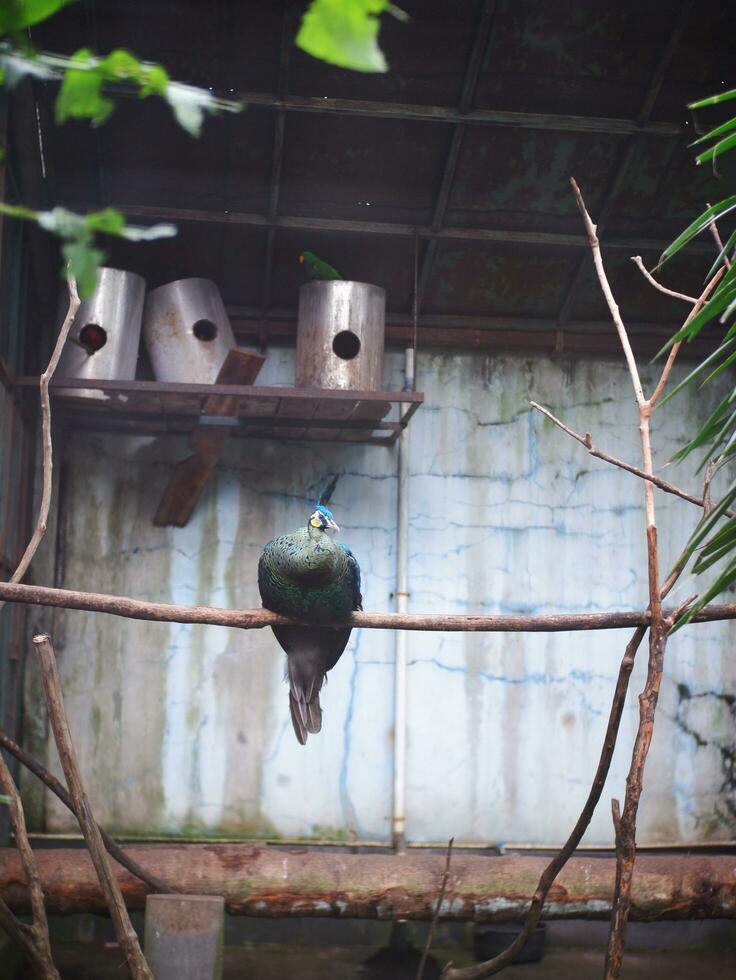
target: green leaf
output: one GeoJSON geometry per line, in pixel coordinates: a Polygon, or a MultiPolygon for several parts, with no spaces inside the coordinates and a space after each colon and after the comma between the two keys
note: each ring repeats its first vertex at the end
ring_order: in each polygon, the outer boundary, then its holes
{"type": "Polygon", "coordinates": [[[14,802],[10,796],[4,794],[0,794],[0,804],[10,805],[14,802]]]}
{"type": "Polygon", "coordinates": [[[118,236],[124,234],[125,224],[125,220],[122,214],[116,210],[111,208],[107,208],[97,212],[88,213],[84,218],[86,227],[91,231],[100,232],[118,236]]]}
{"type": "Polygon", "coordinates": [[[712,353],[699,364],[680,382],[665,396],[659,404],[659,408],[672,398],[695,379],[727,349],[733,345],[733,340],[723,342],[713,353],[712,353]]]}
{"type": "Polygon", "coordinates": [[[77,237],[67,241],[62,246],[62,253],[69,266],[70,273],[76,280],[80,298],[85,299],[90,297],[94,292],[96,287],[98,270],[105,258],[105,253],[93,245],[92,232],[86,230],[77,237]]]}
{"type": "Polygon", "coordinates": [[[708,383],[720,374],[727,368],[736,361],[736,352],[733,352],[705,378],[700,387],[708,383]]]}
{"type": "Polygon", "coordinates": [[[0,34],[16,33],[36,24],[50,17],[73,0],[0,0],[0,34]]]}
{"type": "Polygon", "coordinates": [[[694,616],[706,605],[714,598],[730,586],[736,581],[736,559],[729,564],[708,589],[678,621],[669,633],[671,634],[675,632],[691,621],[694,616]]]}
{"type": "Polygon", "coordinates": [[[735,128],[736,128],[736,117],[733,117],[722,124],[711,130],[691,143],[690,146],[697,146],[714,139],[735,128]]]}
{"type": "Polygon", "coordinates": [[[705,281],[709,281],[717,270],[724,262],[726,257],[736,245],[736,230],[729,237],[726,243],[719,253],[713,265],[705,277],[705,281]]]}
{"type": "MultiPolygon", "coordinates": [[[[736,146],[736,133],[731,135],[721,140],[714,146],[700,154],[696,158],[696,164],[700,165],[706,162],[713,160],[720,155],[736,146]]],[[[736,119],[733,121],[736,126],[736,119]]]]}
{"type": "Polygon", "coordinates": [[[165,98],[167,94],[167,89],[170,83],[169,74],[163,66],[155,64],[144,64],[141,80],[140,98],[145,98],[151,95],[156,95],[165,98]]]}
{"type": "MultiPolygon", "coordinates": [[[[370,73],[386,72],[388,68],[385,58],[378,45],[379,15],[393,6],[386,0],[313,0],[303,18],[296,40],[296,45],[314,57],[343,68],[370,73]]],[[[397,11],[390,9],[395,17],[397,11]]]]}
{"type": "MultiPolygon", "coordinates": [[[[733,266],[728,275],[724,277],[717,288],[695,317],[674,336],[672,342],[686,340],[690,341],[713,319],[725,311],[736,294],[736,279],[733,275],[736,271],[736,266],[733,266]]],[[[732,334],[728,331],[725,339],[729,339],[732,334]]]]}
{"type": "Polygon", "coordinates": [[[720,218],[736,207],[736,195],[733,195],[709,207],[690,224],[664,251],[660,257],[657,268],[679,251],[688,242],[705,228],[709,226],[712,221],[720,218]]]}
{"type": "Polygon", "coordinates": [[[174,111],[178,124],[194,137],[199,137],[203,120],[204,113],[216,114],[221,111],[240,112],[244,103],[219,99],[206,90],[176,82],[170,82],[167,87],[165,98],[174,111]]]}
{"type": "Polygon", "coordinates": [[[114,111],[114,102],[102,94],[102,86],[105,80],[105,75],[99,63],[88,49],[81,49],[72,56],[72,61],[80,67],[69,67],[65,73],[55,104],[55,120],[60,124],[71,118],[89,118],[94,126],[102,125],[114,111]]]}
{"type": "Polygon", "coordinates": [[[736,98],[736,89],[732,89],[697,101],[687,105],[689,109],[698,109],[714,105],[736,98]]]}

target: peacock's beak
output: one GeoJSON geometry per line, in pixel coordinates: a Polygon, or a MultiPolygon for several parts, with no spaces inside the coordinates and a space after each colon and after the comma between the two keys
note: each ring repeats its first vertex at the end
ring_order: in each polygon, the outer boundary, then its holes
{"type": "Polygon", "coordinates": [[[332,530],[336,533],[340,531],[339,527],[335,521],[329,518],[326,518],[326,527],[332,530]]]}

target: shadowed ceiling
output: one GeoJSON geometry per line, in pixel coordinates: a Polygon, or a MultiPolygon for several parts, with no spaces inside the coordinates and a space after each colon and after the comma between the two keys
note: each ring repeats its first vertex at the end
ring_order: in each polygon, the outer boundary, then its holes
{"type": "MultiPolygon", "coordinates": [[[[597,0],[405,0],[409,24],[383,17],[380,40],[392,70],[384,76],[336,70],[302,53],[292,44],[303,6],[272,2],[130,2],[78,2],[33,33],[38,47],[70,53],[85,44],[102,53],[119,46],[166,66],[172,77],[247,100],[244,113],[207,119],[199,141],[182,132],[161,100],[121,97],[112,119],[96,130],[82,123],[53,124],[54,85],[24,82],[11,99],[11,127],[18,146],[15,179],[26,201],[44,206],[118,206],[139,223],[173,219],[180,229],[177,238],[144,245],[108,241],[109,263],[144,274],[150,287],[185,276],[207,276],[218,282],[238,335],[246,342],[292,339],[301,269],[296,256],[307,247],[336,266],[344,277],[377,283],[387,290],[391,343],[410,338],[415,258],[419,288],[419,344],[550,349],[593,353],[616,349],[568,182],[575,175],[599,228],[610,278],[640,350],[655,350],[682,316],[681,306],[648,287],[629,259],[637,253],[652,267],[660,251],[706,203],[728,194],[726,163],[720,178],[693,165],[693,119],[685,103],[726,85],[734,16],[723,2],[602,3],[597,0]],[[43,175],[39,163],[39,131],[43,147],[43,175]]],[[[663,280],[686,292],[698,292],[715,248],[705,237],[663,272],[663,280]]],[[[58,262],[54,243],[36,234],[31,287],[46,298],[57,290],[58,262]]]]}

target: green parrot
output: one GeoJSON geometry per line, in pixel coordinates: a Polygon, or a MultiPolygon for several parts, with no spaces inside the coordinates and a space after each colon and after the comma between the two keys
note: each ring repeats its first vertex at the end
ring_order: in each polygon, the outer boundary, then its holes
{"type": "Polygon", "coordinates": [[[311,251],[305,251],[299,255],[299,262],[304,265],[310,279],[315,280],[341,280],[342,277],[337,270],[328,263],[322,260],[311,251]]]}

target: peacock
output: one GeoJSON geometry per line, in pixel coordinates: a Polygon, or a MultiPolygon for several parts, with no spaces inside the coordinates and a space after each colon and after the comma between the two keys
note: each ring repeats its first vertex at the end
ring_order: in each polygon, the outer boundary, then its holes
{"type": "Polygon", "coordinates": [[[317,626],[272,626],[277,640],[287,655],[287,676],[290,684],[289,705],[294,730],[299,743],[305,745],[309,733],[315,734],[321,730],[322,715],[319,694],[327,672],[335,666],[348,642],[352,628],[326,625],[362,609],[360,566],[350,549],[334,541],[334,535],[339,529],[330,510],[326,505],[334,485],[333,481],[305,526],[271,540],[265,546],[258,565],[259,588],[263,606],[276,612],[314,622],[317,626]]]}

